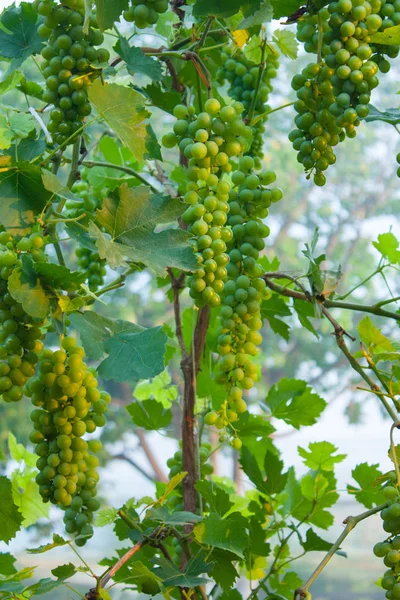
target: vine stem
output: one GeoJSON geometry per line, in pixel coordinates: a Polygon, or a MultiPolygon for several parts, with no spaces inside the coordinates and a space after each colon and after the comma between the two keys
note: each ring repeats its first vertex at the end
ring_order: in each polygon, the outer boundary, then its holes
{"type": "Polygon", "coordinates": [[[390,431],[390,450],[392,455],[392,459],[395,467],[397,486],[400,487],[400,474],[399,465],[396,452],[396,447],[394,441],[394,430],[396,429],[400,429],[400,422],[396,422],[392,424],[390,431]]]}
{"type": "Polygon", "coordinates": [[[133,169],[129,167],[122,165],[115,164],[106,162],[96,161],[83,161],[81,164],[86,167],[91,168],[97,167],[108,168],[119,170],[133,176],[146,185],[149,186],[154,193],[160,193],[160,191],[155,187],[144,177],[139,173],[133,169]]]}
{"type": "Polygon", "coordinates": [[[259,115],[249,123],[251,124],[249,125],[253,126],[257,124],[258,122],[266,117],[271,114],[286,108],[292,106],[296,103],[294,101],[285,104],[273,109],[267,111],[259,115]]]}
{"type": "Polygon", "coordinates": [[[248,124],[251,122],[254,116],[259,91],[262,80],[263,75],[265,68],[265,58],[267,46],[267,41],[265,38],[262,43],[261,50],[261,57],[257,79],[255,87],[254,94],[252,100],[246,120],[248,124]]]}
{"type": "Polygon", "coordinates": [[[302,587],[296,589],[294,596],[294,600],[307,598],[308,590],[325,568],[331,559],[339,549],[342,543],[356,526],[362,521],[376,514],[388,506],[388,503],[385,503],[369,510],[357,516],[349,516],[342,522],[346,527],[323,559],[302,587]]]}

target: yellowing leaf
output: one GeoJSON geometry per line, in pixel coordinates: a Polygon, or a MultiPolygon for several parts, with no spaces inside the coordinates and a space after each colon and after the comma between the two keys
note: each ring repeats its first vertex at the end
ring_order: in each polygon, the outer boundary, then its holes
{"type": "Polygon", "coordinates": [[[166,489],[163,495],[159,498],[158,503],[161,504],[166,500],[169,495],[182,481],[186,476],[188,472],[181,472],[172,478],[168,483],[166,487],[166,489]]]}
{"type": "Polygon", "coordinates": [[[236,30],[232,32],[232,34],[236,43],[240,49],[242,49],[244,45],[245,45],[249,38],[249,34],[247,30],[243,29],[244,30],[236,30]]]}

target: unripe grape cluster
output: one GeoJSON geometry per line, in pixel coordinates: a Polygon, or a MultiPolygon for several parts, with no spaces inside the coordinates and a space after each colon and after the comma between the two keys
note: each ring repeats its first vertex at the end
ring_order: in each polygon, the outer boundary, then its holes
{"type": "Polygon", "coordinates": [[[123,15],[125,20],[129,22],[134,22],[136,27],[140,29],[143,29],[150,25],[155,25],[157,22],[160,14],[165,13],[168,9],[168,0],[132,0],[130,7],[124,11],[123,15]]]}
{"type": "MultiPolygon", "coordinates": [[[[101,205],[101,198],[90,194],[90,187],[88,182],[83,179],[74,183],[71,190],[80,200],[67,200],[65,206],[65,214],[67,218],[76,218],[85,214],[89,217],[83,221],[89,221],[89,219],[101,205]]],[[[90,291],[96,292],[99,287],[103,285],[106,272],[106,259],[101,259],[97,251],[80,246],[76,249],[76,253],[79,268],[86,273],[90,291]]]]}
{"type": "Polygon", "coordinates": [[[378,71],[385,73],[389,71],[390,65],[385,56],[393,58],[399,54],[399,46],[380,46],[371,44],[371,35],[392,25],[388,15],[397,15],[398,2],[383,2],[379,0],[339,0],[320,10],[318,15],[310,15],[298,23],[297,38],[304,43],[306,51],[318,54],[319,20],[322,26],[321,62],[309,64],[302,72],[293,78],[292,86],[297,93],[297,100],[294,106],[297,113],[295,120],[297,128],[290,133],[289,138],[298,154],[298,160],[304,167],[309,176],[313,174],[315,183],[321,187],[327,181],[324,172],[337,160],[333,148],[347,137],[353,138],[362,119],[368,116],[371,92],[379,83],[377,75],[378,71]]]}
{"type": "Polygon", "coordinates": [[[190,279],[190,294],[198,306],[208,305],[215,308],[221,304],[221,295],[227,275],[226,267],[229,259],[226,253],[227,245],[232,239],[231,229],[227,225],[231,185],[228,179],[222,175],[232,172],[232,159],[240,155],[250,147],[252,136],[251,130],[242,120],[243,105],[237,102],[230,106],[222,106],[217,99],[210,99],[204,104],[205,111],[196,116],[194,107],[181,105],[175,107],[174,114],[177,119],[172,132],[163,137],[164,147],[171,148],[177,145],[188,161],[186,193],[183,200],[190,205],[181,218],[188,226],[188,231],[193,234],[195,251],[200,265],[190,279]]]}
{"type": "MultiPolygon", "coordinates": [[[[258,375],[257,367],[251,359],[258,354],[258,348],[262,341],[260,330],[263,324],[261,316],[261,302],[268,294],[265,282],[262,278],[263,270],[258,262],[259,254],[265,247],[265,239],[270,235],[270,229],[262,221],[268,214],[268,207],[282,199],[282,191],[278,188],[269,189],[268,186],[276,180],[276,174],[270,171],[262,171],[257,174],[254,170],[254,160],[249,156],[245,156],[240,159],[238,168],[232,175],[232,187],[229,200],[230,206],[228,224],[232,229],[232,241],[228,244],[229,263],[227,267],[228,277],[222,296],[221,322],[218,332],[218,344],[217,349],[220,356],[218,366],[217,381],[227,386],[227,398],[219,410],[208,413],[205,420],[208,425],[214,425],[221,430],[227,431],[234,449],[240,449],[241,443],[235,432],[234,424],[240,414],[247,410],[246,402],[243,398],[243,390],[251,390],[258,375]]],[[[222,433],[221,441],[225,438],[222,433]]]]}
{"type": "Polygon", "coordinates": [[[44,22],[39,25],[38,30],[39,35],[48,41],[42,52],[43,60],[41,68],[46,81],[46,90],[43,95],[43,101],[54,106],[50,113],[49,131],[53,136],[56,143],[62,144],[81,128],[83,121],[91,112],[91,106],[88,97],[87,89],[91,81],[90,77],[99,65],[109,60],[110,54],[106,48],[95,48],[103,43],[104,37],[98,28],[95,18],[91,18],[88,34],[84,32],[84,4],[79,0],[74,8],[61,4],[55,3],[51,0],[35,0],[34,5],[39,15],[44,16],[44,22]]]}
{"type": "Polygon", "coordinates": [[[42,339],[43,335],[42,328],[46,320],[36,319],[26,313],[22,305],[13,298],[8,287],[8,280],[16,268],[21,265],[20,259],[23,254],[29,254],[35,262],[41,262],[47,260],[44,251],[45,241],[41,233],[33,233],[28,237],[24,237],[17,240],[7,232],[3,230],[0,234],[0,394],[5,402],[16,402],[22,399],[23,393],[22,389],[25,384],[35,373],[35,366],[38,360],[38,355],[43,349],[42,339]]]}
{"type": "Polygon", "coordinates": [[[388,506],[381,511],[381,516],[383,523],[383,529],[388,535],[387,540],[375,544],[373,551],[376,556],[383,559],[384,564],[388,569],[384,574],[381,584],[386,593],[385,595],[388,600],[400,600],[400,499],[399,490],[396,484],[397,479],[396,474],[393,470],[389,475],[390,479],[387,485],[383,488],[383,492],[388,502],[388,506]]]}
{"type": "MultiPolygon", "coordinates": [[[[211,451],[211,445],[207,442],[202,442],[199,451],[200,470],[199,477],[200,480],[204,479],[212,474],[214,470],[212,464],[208,461],[211,451]]],[[[174,456],[167,460],[167,465],[169,469],[168,479],[170,480],[184,470],[183,467],[182,450],[178,450],[174,455],[174,456]]],[[[182,493],[182,485],[180,485],[174,490],[174,494],[170,498],[169,503],[169,507],[176,511],[184,510],[184,507],[182,493]]]]}
{"type": "MultiPolygon", "coordinates": [[[[221,54],[223,65],[217,72],[218,82],[222,84],[227,80],[230,84],[228,92],[229,96],[243,104],[245,113],[247,114],[253,102],[260,70],[260,66],[249,61],[243,52],[227,47],[221,54]]],[[[265,61],[265,65],[257,96],[253,118],[263,114],[269,110],[268,101],[269,96],[273,89],[272,81],[276,78],[279,65],[279,52],[271,47],[265,61]]],[[[252,126],[253,134],[253,139],[251,147],[247,153],[253,157],[257,168],[261,167],[261,159],[263,155],[263,134],[265,130],[264,124],[269,118],[265,116],[252,126]]]]}
{"type": "Polygon", "coordinates": [[[37,465],[39,472],[36,478],[43,501],[58,505],[65,511],[64,522],[67,533],[77,535],[76,544],[82,546],[93,533],[92,525],[93,513],[100,507],[96,497],[99,477],[96,468],[100,462],[94,454],[102,448],[100,440],[84,440],[83,436],[94,433],[96,429],[105,425],[106,421],[104,416],[111,398],[107,393],[99,391],[95,371],[87,367],[84,360],[85,353],[82,347],[78,346],[73,338],[65,337],[62,343],[62,349],[56,351],[45,350],[41,353],[36,377],[30,380],[25,387],[25,395],[31,398],[31,403],[35,407],[31,414],[34,429],[30,436],[30,440],[35,446],[35,451],[38,456],[37,465]]]}

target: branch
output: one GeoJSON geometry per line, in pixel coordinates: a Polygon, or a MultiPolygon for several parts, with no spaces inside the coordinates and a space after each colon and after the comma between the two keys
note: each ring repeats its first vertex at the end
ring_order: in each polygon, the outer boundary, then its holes
{"type": "Polygon", "coordinates": [[[338,538],[324,558],[320,563],[306,582],[301,588],[296,589],[294,596],[294,600],[302,600],[308,597],[307,595],[310,587],[321,573],[331,559],[339,549],[342,543],[354,528],[362,521],[379,512],[388,506],[388,503],[385,503],[369,510],[355,517],[349,516],[343,522],[346,526],[343,532],[338,538]]]}
{"type": "Polygon", "coordinates": [[[145,432],[141,429],[137,429],[135,432],[139,440],[143,450],[154,472],[155,478],[159,481],[165,483],[169,481],[160,467],[151,450],[146,438],[145,432]]]}
{"type": "Polygon", "coordinates": [[[110,456],[111,460],[119,460],[127,462],[129,464],[145,477],[147,479],[153,483],[155,478],[150,474],[146,471],[138,464],[132,459],[124,454],[119,454],[110,456]]]}
{"type": "Polygon", "coordinates": [[[173,302],[174,308],[175,322],[176,334],[179,344],[181,351],[182,358],[187,358],[187,351],[184,340],[183,336],[181,316],[179,291],[184,288],[184,284],[185,274],[182,272],[178,278],[175,277],[171,268],[167,268],[167,271],[170,277],[171,281],[171,286],[173,291],[174,303],[173,302]]]}
{"type": "Polygon", "coordinates": [[[129,167],[124,166],[105,162],[95,161],[83,161],[81,164],[86,167],[90,168],[99,167],[116,169],[126,173],[136,178],[144,184],[149,186],[154,193],[160,193],[160,191],[156,188],[144,177],[141,174],[129,167]]]}

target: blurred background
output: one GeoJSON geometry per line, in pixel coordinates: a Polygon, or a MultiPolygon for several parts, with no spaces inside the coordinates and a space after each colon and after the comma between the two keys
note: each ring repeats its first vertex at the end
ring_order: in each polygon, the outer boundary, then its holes
{"type": "MultiPolygon", "coordinates": [[[[355,139],[337,146],[337,163],[328,172],[328,184],[322,189],[307,181],[287,138],[295,115],[291,107],[271,115],[266,125],[265,140],[265,165],[277,172],[277,182],[284,192],[284,199],[271,213],[268,223],[272,231],[266,252],[270,260],[277,255],[283,271],[301,275],[307,272],[307,262],[301,252],[305,242],[310,242],[316,227],[320,229],[319,251],[326,253],[331,269],[341,264],[344,274],[337,292],[344,294],[368,277],[378,264],[379,258],[371,243],[379,234],[391,230],[400,237],[400,189],[395,155],[400,151],[399,134],[393,126],[378,123],[362,124],[355,139]]],[[[286,465],[294,465],[300,474],[305,471],[296,450],[312,441],[329,440],[348,456],[338,467],[338,486],[343,495],[335,510],[335,523],[329,533],[320,532],[331,542],[340,534],[344,517],[364,511],[344,490],[351,479],[351,470],[361,462],[376,464],[384,471],[390,470],[388,455],[390,424],[372,395],[355,389],[360,383],[340,355],[327,322],[315,318],[312,322],[320,337],[303,329],[295,318],[287,318],[291,333],[288,342],[265,326],[263,351],[260,357],[262,381],[251,401],[254,412],[271,385],[283,377],[304,378],[329,404],[318,424],[299,431],[274,423],[278,430],[276,441],[286,465]]],[[[104,448],[100,491],[104,506],[120,506],[129,498],[154,494],[154,480],[167,478],[165,460],[176,452],[180,418],[179,391],[182,382],[176,355],[165,373],[147,386],[135,390],[129,385],[107,386],[114,398],[103,437],[104,448]],[[166,393],[172,404],[175,418],[169,430],[158,433],[135,429],[126,416],[125,406],[131,402],[133,393],[139,400],[158,390],[166,393]]],[[[330,600],[350,596],[355,599],[374,600],[383,597],[383,591],[373,584],[382,574],[382,563],[372,555],[372,545],[382,538],[380,518],[374,517],[359,525],[343,544],[349,558],[335,557],[312,589],[314,600],[330,600]]],[[[97,302],[96,311],[111,317],[119,317],[147,326],[173,322],[172,306],[150,273],[146,272],[133,277],[129,286],[105,297],[106,306],[97,302]]],[[[47,577],[50,569],[72,558],[65,549],[32,558],[23,554],[23,549],[44,543],[54,530],[62,534],[61,513],[52,508],[50,520],[44,519],[16,537],[8,547],[0,543],[0,551],[15,553],[21,566],[40,564],[39,574],[47,577]]],[[[29,403],[25,401],[16,406],[0,404],[0,449],[7,451],[7,432],[11,430],[19,442],[29,445],[29,403]]],[[[283,58],[270,106],[277,107],[294,100],[295,95],[290,86],[291,77],[309,61],[302,54],[296,62],[283,58]]],[[[388,284],[394,297],[400,295],[399,278],[389,274],[386,282],[378,277],[359,288],[353,297],[365,304],[389,297],[388,284]]],[[[399,63],[385,76],[381,75],[381,84],[373,93],[373,104],[381,110],[398,106],[398,85],[400,70],[399,63]]],[[[110,557],[119,543],[110,526],[98,530],[83,552],[86,560],[93,565],[107,553],[110,557]]],[[[217,453],[214,466],[217,475],[233,477],[239,489],[247,489],[237,468],[236,458],[230,448],[217,453]]],[[[168,131],[172,117],[154,109],[153,126],[158,135],[168,131]]],[[[315,553],[296,564],[301,577],[309,574],[323,555],[315,553]]],[[[343,314],[336,310],[334,315],[350,333],[355,334],[359,315],[343,314]]],[[[35,64],[28,62],[25,68],[31,77],[42,83],[35,64]]],[[[19,99],[11,93],[2,97],[3,104],[14,105],[19,99]]],[[[87,592],[89,582],[77,575],[77,589],[87,592]]],[[[191,324],[190,301],[185,297],[187,309],[183,318],[191,324]]],[[[56,590],[60,600],[72,597],[71,592],[56,590]]],[[[377,327],[395,327],[374,317],[373,321],[377,327]]],[[[116,600],[130,596],[126,591],[117,591],[116,600]]],[[[10,460],[5,469],[10,472],[17,466],[10,460]]],[[[143,44],[151,44],[151,36],[143,35],[143,44]]],[[[0,0],[0,8],[7,6],[8,2],[0,0]]],[[[3,74],[8,65],[0,63],[3,74]]],[[[357,341],[350,348],[356,350],[357,341]]]]}

